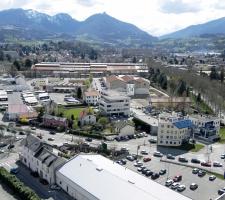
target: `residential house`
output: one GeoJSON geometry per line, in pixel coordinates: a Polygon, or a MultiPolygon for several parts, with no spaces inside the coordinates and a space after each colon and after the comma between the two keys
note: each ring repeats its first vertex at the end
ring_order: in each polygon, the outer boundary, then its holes
{"type": "Polygon", "coordinates": [[[68,120],[66,118],[54,116],[52,115],[45,114],[44,116],[43,114],[43,120],[42,124],[44,127],[55,128],[59,127],[66,128],[68,127],[68,120]]]}
{"type": "Polygon", "coordinates": [[[94,90],[91,90],[84,92],[83,100],[89,105],[98,105],[98,104],[100,97],[100,93],[98,91],[94,90]]]}
{"type": "Polygon", "coordinates": [[[89,109],[84,109],[80,114],[79,116],[78,123],[80,123],[81,126],[95,124],[96,122],[96,117],[92,112],[91,113],[89,109]]]}
{"type": "Polygon", "coordinates": [[[44,179],[50,184],[54,184],[56,181],[55,174],[57,169],[63,165],[65,162],[66,164],[66,159],[62,158],[58,156],[58,151],[51,146],[44,142],[40,139],[35,136],[31,134],[30,134],[21,142],[22,146],[22,150],[20,154],[20,161],[25,165],[33,172],[35,172],[39,174],[40,178],[44,179]]]}

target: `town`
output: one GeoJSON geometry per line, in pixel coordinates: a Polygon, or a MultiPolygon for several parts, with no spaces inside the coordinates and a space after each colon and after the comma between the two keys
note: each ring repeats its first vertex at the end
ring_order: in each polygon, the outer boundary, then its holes
{"type": "Polygon", "coordinates": [[[225,56],[224,5],[218,1],[199,0],[199,2],[180,0],[149,1],[145,0],[137,1],[70,0],[58,1],[48,0],[44,2],[40,0],[31,1],[6,0],[0,4],[0,200],[156,200],[225,200],[225,56]]]}

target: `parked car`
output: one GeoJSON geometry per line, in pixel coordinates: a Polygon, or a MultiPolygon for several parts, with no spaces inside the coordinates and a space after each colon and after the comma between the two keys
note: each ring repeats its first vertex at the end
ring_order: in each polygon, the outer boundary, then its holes
{"type": "Polygon", "coordinates": [[[144,155],[148,155],[148,152],[145,150],[141,150],[141,154],[144,155]]]}
{"type": "Polygon", "coordinates": [[[86,138],[84,139],[88,142],[92,142],[92,138],[86,138]]]}
{"type": "Polygon", "coordinates": [[[186,158],[181,156],[181,157],[178,158],[178,161],[187,163],[188,161],[186,158]]]}
{"type": "Polygon", "coordinates": [[[198,175],[200,177],[202,177],[206,175],[206,171],[202,170],[199,170],[198,175]]]}
{"type": "Polygon", "coordinates": [[[134,164],[135,167],[138,167],[143,166],[143,163],[139,161],[136,161],[134,164]]]}
{"type": "Polygon", "coordinates": [[[219,157],[222,159],[225,159],[225,154],[223,154],[219,157]]]}
{"type": "Polygon", "coordinates": [[[152,138],[148,140],[149,142],[153,144],[157,143],[157,139],[152,138]]]}
{"type": "Polygon", "coordinates": [[[4,149],[0,149],[0,154],[5,153],[5,150],[4,149]]]}
{"type": "Polygon", "coordinates": [[[224,166],[220,163],[216,161],[214,161],[213,164],[214,167],[221,167],[224,166]]]}
{"type": "Polygon", "coordinates": [[[141,172],[143,173],[141,174],[146,174],[148,170],[145,166],[144,169],[143,167],[141,172]]]}
{"type": "Polygon", "coordinates": [[[167,157],[167,159],[174,160],[175,158],[176,157],[170,154],[168,154],[167,157]]]}
{"type": "Polygon", "coordinates": [[[186,188],[186,186],[184,185],[180,185],[177,187],[177,191],[181,192],[185,190],[186,188]]]}
{"type": "Polygon", "coordinates": [[[133,156],[129,155],[125,158],[130,161],[134,161],[135,160],[133,156]]]}
{"type": "Polygon", "coordinates": [[[174,182],[176,183],[174,183],[171,185],[171,189],[175,190],[176,189],[180,186],[180,183],[174,182]]]}
{"type": "Polygon", "coordinates": [[[57,134],[53,131],[50,131],[49,134],[53,135],[57,134]]]}
{"type": "Polygon", "coordinates": [[[173,180],[174,182],[178,182],[182,180],[182,175],[177,175],[175,176],[174,176],[173,180]]]}
{"type": "Polygon", "coordinates": [[[211,164],[211,162],[207,162],[203,161],[202,163],[201,161],[201,166],[209,167],[213,166],[211,164]]]}
{"type": "Polygon", "coordinates": [[[147,158],[143,158],[143,162],[147,162],[151,161],[151,158],[149,157],[145,157],[147,158]]]}
{"type": "Polygon", "coordinates": [[[2,148],[8,145],[8,144],[1,142],[0,143],[0,148],[2,148]]]}
{"type": "Polygon", "coordinates": [[[223,188],[222,188],[218,190],[218,195],[221,195],[225,193],[225,187],[223,188]]]}
{"type": "Polygon", "coordinates": [[[192,158],[191,161],[193,163],[200,164],[200,160],[195,158],[192,158]]]}
{"type": "Polygon", "coordinates": [[[210,177],[209,175],[209,180],[212,181],[213,181],[217,178],[216,177],[215,175],[211,175],[210,177]]]}
{"type": "Polygon", "coordinates": [[[156,150],[153,154],[153,156],[158,157],[163,157],[163,154],[157,151],[156,150]]]}
{"type": "Polygon", "coordinates": [[[16,168],[11,168],[10,171],[11,174],[18,174],[20,170],[19,169],[18,167],[14,167],[16,168]]]}
{"type": "Polygon", "coordinates": [[[193,174],[198,174],[199,170],[198,168],[194,168],[192,171],[193,174]]]}
{"type": "Polygon", "coordinates": [[[50,188],[52,190],[60,190],[61,188],[57,185],[53,184],[55,185],[51,185],[50,188]]]}
{"type": "Polygon", "coordinates": [[[166,169],[161,169],[159,172],[160,175],[162,175],[166,174],[166,169]]]}
{"type": "Polygon", "coordinates": [[[123,165],[126,165],[127,161],[125,159],[121,159],[123,160],[120,160],[123,165]]]}
{"type": "Polygon", "coordinates": [[[191,191],[192,190],[196,190],[198,187],[199,186],[195,183],[192,183],[190,186],[191,191]]]}
{"type": "Polygon", "coordinates": [[[48,185],[48,181],[42,178],[39,179],[40,183],[42,183],[44,185],[48,185]]]}
{"type": "Polygon", "coordinates": [[[13,144],[9,144],[7,148],[10,149],[14,148],[16,146],[13,144]]]}
{"type": "Polygon", "coordinates": [[[158,173],[154,173],[151,175],[151,179],[154,180],[158,178],[159,178],[160,175],[158,173]]]}
{"type": "Polygon", "coordinates": [[[48,141],[54,141],[54,138],[48,138],[48,141]]]}
{"type": "Polygon", "coordinates": [[[174,183],[173,180],[169,179],[165,182],[165,186],[169,187],[170,186],[174,183]]]}
{"type": "Polygon", "coordinates": [[[22,130],[21,132],[20,130],[19,135],[25,135],[25,134],[22,130]]]}
{"type": "Polygon", "coordinates": [[[152,175],[154,173],[150,170],[147,170],[145,175],[148,177],[152,175]]]}

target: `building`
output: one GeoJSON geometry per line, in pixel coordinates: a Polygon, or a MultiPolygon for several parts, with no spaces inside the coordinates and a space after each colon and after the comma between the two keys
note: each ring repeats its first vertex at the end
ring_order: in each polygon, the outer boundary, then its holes
{"type": "Polygon", "coordinates": [[[115,133],[119,135],[119,136],[123,136],[134,135],[135,131],[135,127],[134,126],[131,122],[123,121],[118,121],[120,122],[116,122],[113,126],[114,126],[115,133]]]}
{"type": "Polygon", "coordinates": [[[220,118],[218,117],[207,116],[199,115],[191,115],[193,116],[189,116],[189,118],[192,122],[194,126],[194,136],[198,138],[205,139],[212,141],[219,139],[220,123],[220,118]]]}
{"type": "Polygon", "coordinates": [[[130,97],[124,95],[115,91],[108,90],[106,91],[102,91],[101,96],[99,102],[99,109],[101,113],[110,116],[114,115],[129,116],[130,114],[130,97]]]}
{"type": "Polygon", "coordinates": [[[5,90],[0,90],[0,110],[6,110],[8,107],[8,98],[7,91],[5,90]]]}
{"type": "Polygon", "coordinates": [[[88,105],[98,105],[98,104],[100,97],[100,93],[98,91],[94,90],[92,90],[84,92],[83,99],[88,105]]]}
{"type": "Polygon", "coordinates": [[[55,128],[61,127],[63,128],[67,128],[68,126],[68,120],[66,118],[54,116],[52,115],[44,114],[42,120],[43,118],[42,124],[44,127],[55,128]]]}
{"type": "Polygon", "coordinates": [[[104,78],[103,79],[107,88],[111,90],[116,90],[120,92],[125,92],[128,96],[143,95],[149,95],[149,93],[150,81],[146,79],[139,77],[129,75],[121,76],[112,75],[104,78]]]}
{"type": "Polygon", "coordinates": [[[176,116],[163,114],[159,116],[158,131],[157,139],[158,145],[165,146],[179,146],[183,144],[185,142],[189,140],[193,126],[193,124],[191,120],[187,118],[176,116]]]}
{"type": "Polygon", "coordinates": [[[23,118],[23,119],[27,119],[28,120],[37,118],[38,114],[35,110],[35,109],[30,106],[29,106],[22,104],[10,104],[8,105],[8,109],[5,113],[6,120],[7,119],[11,121],[15,121],[19,120],[23,118]]]}
{"type": "Polygon", "coordinates": [[[89,109],[83,109],[85,110],[81,111],[78,119],[78,123],[82,126],[87,125],[91,125],[96,123],[96,116],[94,115],[93,114],[89,109]]]}
{"type": "Polygon", "coordinates": [[[76,200],[138,200],[136,199],[145,200],[167,200],[169,199],[190,200],[189,198],[182,195],[164,186],[137,173],[114,162],[100,155],[77,155],[61,167],[56,173],[56,180],[58,185],[66,192],[76,200]]]}
{"type": "Polygon", "coordinates": [[[37,77],[48,76],[63,77],[67,77],[72,78],[70,77],[83,78],[88,78],[91,73],[94,77],[100,77],[108,75],[118,75],[122,74],[127,75],[135,75],[148,76],[148,71],[149,73],[148,67],[146,64],[138,63],[61,63],[47,62],[43,62],[33,65],[32,68],[33,76],[37,77]]]}
{"type": "Polygon", "coordinates": [[[50,184],[54,184],[56,181],[55,174],[57,169],[63,165],[66,161],[65,159],[58,156],[58,152],[49,145],[41,141],[40,139],[33,135],[30,134],[21,142],[22,146],[22,150],[19,157],[20,157],[20,161],[25,165],[33,172],[35,172],[39,174],[40,178],[44,179],[50,184]]]}

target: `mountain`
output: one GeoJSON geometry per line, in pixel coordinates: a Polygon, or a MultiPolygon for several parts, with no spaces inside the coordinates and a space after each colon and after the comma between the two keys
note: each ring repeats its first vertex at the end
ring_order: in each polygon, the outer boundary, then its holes
{"type": "Polygon", "coordinates": [[[131,24],[120,21],[110,16],[105,13],[101,14],[96,14],[92,16],[81,22],[74,19],[69,15],[62,13],[52,16],[32,10],[14,9],[10,9],[8,10],[0,11],[0,39],[6,39],[11,37],[21,39],[41,39],[52,38],[57,37],[58,38],[62,35],[67,37],[68,39],[73,38],[98,41],[101,42],[115,44],[113,43],[134,44],[149,44],[158,39],[141,30],[135,26],[131,24]]]}
{"type": "Polygon", "coordinates": [[[193,25],[178,31],[160,37],[161,39],[170,38],[183,38],[194,37],[198,37],[202,35],[210,35],[225,34],[225,17],[218,19],[202,24],[197,25],[193,25]]]}

